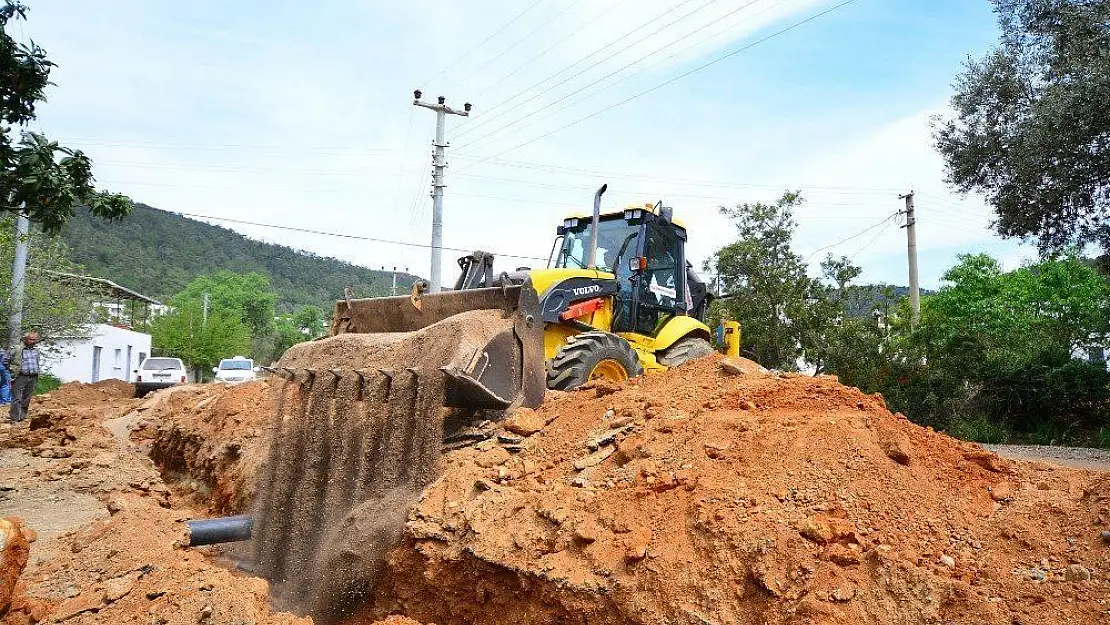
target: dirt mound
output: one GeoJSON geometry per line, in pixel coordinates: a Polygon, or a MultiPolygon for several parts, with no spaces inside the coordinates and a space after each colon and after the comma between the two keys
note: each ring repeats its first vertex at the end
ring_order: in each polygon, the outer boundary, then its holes
{"type": "Polygon", "coordinates": [[[89,428],[90,423],[97,425],[105,419],[121,415],[141,403],[133,398],[134,385],[113,379],[91,384],[76,382],[64,384],[53,392],[37,396],[32,401],[28,428],[16,428],[0,439],[0,448],[40,448],[40,452],[66,454],[68,446],[80,435],[88,446],[95,446],[107,449],[113,446],[111,433],[98,427],[89,428]]]}
{"type": "Polygon", "coordinates": [[[257,381],[232,386],[219,384],[175,387],[155,394],[139,408],[140,417],[130,438],[148,447],[150,457],[158,465],[167,483],[194,494],[195,503],[207,506],[213,515],[235,514],[248,510],[253,497],[259,468],[269,443],[263,427],[273,414],[273,401],[269,382],[257,381]]]}
{"type": "Polygon", "coordinates": [[[122,496],[113,501],[111,518],[89,525],[64,537],[67,548],[35,570],[35,595],[49,605],[44,611],[53,622],[79,623],[148,623],[179,624],[252,622],[273,625],[310,625],[309,621],[287,614],[271,613],[267,604],[267,585],[264,580],[240,576],[211,562],[204,550],[181,548],[187,533],[181,512],[162,508],[138,496],[122,496]]]}
{"type": "Polygon", "coordinates": [[[68,385],[32,402],[30,423],[0,429],[0,516],[16,512],[25,518],[32,541],[24,573],[13,586],[13,573],[27,556],[25,541],[10,539],[13,534],[0,522],[6,548],[0,568],[0,600],[11,591],[10,606],[0,605],[0,624],[17,625],[52,622],[79,623],[211,623],[310,624],[292,615],[272,613],[268,604],[268,585],[264,580],[243,576],[215,549],[183,549],[184,519],[207,516],[204,511],[189,507],[193,500],[171,497],[154,464],[129,437],[129,432],[150,415],[147,428],[153,428],[156,419],[175,417],[182,425],[192,420],[191,431],[207,430],[219,439],[257,435],[257,427],[231,415],[238,400],[245,409],[254,403],[249,389],[208,386],[176,387],[136,401],[123,386],[112,384],[68,385]],[[207,394],[218,398],[222,407],[211,421],[184,397],[207,394]]]}
{"type": "Polygon", "coordinates": [[[81,405],[100,402],[104,400],[130,398],[134,396],[135,388],[133,384],[117,379],[108,379],[93,383],[71,382],[62,385],[51,393],[40,396],[42,400],[51,400],[57,405],[81,405]]]}
{"type": "Polygon", "coordinates": [[[1106,478],[1090,473],[1010,462],[889,413],[881,397],[841,386],[835,378],[776,375],[749,368],[730,373],[715,356],[659,375],[552,396],[535,414],[545,427],[522,441],[513,434],[446,456],[445,476],[425,490],[406,527],[406,542],[391,552],[388,571],[363,619],[395,613],[443,623],[937,623],[1094,623],[1105,617],[1110,555],[1098,532],[1107,528],[1106,478]]]}

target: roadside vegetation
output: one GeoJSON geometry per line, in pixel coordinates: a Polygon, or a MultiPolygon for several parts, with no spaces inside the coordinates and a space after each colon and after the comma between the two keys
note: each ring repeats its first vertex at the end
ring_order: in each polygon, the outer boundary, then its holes
{"type": "Polygon", "coordinates": [[[817,373],[837,374],[843,382],[870,392],[881,392],[891,407],[914,420],[965,439],[992,443],[1018,441],[1040,444],[1110,444],[1110,374],[1105,363],[1088,359],[1090,351],[1110,345],[1110,280],[1073,251],[1051,256],[1012,271],[1004,271],[997,260],[985,254],[963,255],[944,275],[940,291],[923,297],[920,324],[912,328],[907,301],[876,297],[874,289],[853,284],[862,272],[847,258],[826,257],[820,278],[808,277],[803,259],[792,250],[793,209],[804,201],[798,193],[790,192],[774,204],[751,203],[721,210],[736,221],[738,240],[720,250],[705,266],[730,297],[714,303],[713,320],[725,316],[742,321],[745,354],[767,367],[793,371],[805,367],[817,373]]]}
{"type": "Polygon", "coordinates": [[[273,361],[292,345],[322,336],[325,331],[325,319],[320,307],[308,305],[291,314],[277,315],[275,311],[278,297],[266,276],[258,273],[241,274],[227,271],[197,277],[169,300],[171,310],[166,314],[155,318],[150,325],[155,352],[159,355],[180,357],[188,365],[204,375],[222,359],[238,355],[248,355],[264,365],[273,361]]]}

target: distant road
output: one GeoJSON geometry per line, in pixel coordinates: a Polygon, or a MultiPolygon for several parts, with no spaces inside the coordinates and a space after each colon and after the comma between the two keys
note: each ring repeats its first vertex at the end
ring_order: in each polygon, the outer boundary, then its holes
{"type": "Polygon", "coordinates": [[[1044,462],[1068,467],[1100,471],[1110,471],[1110,450],[1085,448],[1027,445],[982,445],[987,449],[1004,457],[1020,460],[1028,460],[1044,462]]]}

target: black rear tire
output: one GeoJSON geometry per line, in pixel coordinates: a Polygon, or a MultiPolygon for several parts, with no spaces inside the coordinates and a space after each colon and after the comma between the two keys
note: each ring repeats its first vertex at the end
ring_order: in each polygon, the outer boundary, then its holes
{"type": "Polygon", "coordinates": [[[602,373],[623,370],[628,378],[642,376],[643,368],[637,354],[628,341],[614,334],[603,332],[585,332],[568,338],[567,343],[562,346],[548,365],[547,380],[548,388],[554,390],[571,390],[597,377],[615,379],[602,373]]]}
{"type": "Polygon", "coordinates": [[[657,359],[660,364],[669,367],[676,367],[691,361],[714,353],[714,349],[708,340],[700,337],[688,336],[677,341],[659,355],[657,359]]]}

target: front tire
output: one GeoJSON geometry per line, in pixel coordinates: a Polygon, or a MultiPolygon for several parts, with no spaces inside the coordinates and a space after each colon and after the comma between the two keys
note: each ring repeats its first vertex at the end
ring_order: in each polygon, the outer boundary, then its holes
{"type": "Polygon", "coordinates": [[[637,354],[628,341],[614,334],[603,332],[585,332],[568,338],[566,343],[559,350],[548,366],[547,383],[548,388],[554,390],[571,390],[589,381],[602,379],[620,382],[643,374],[643,369],[637,354]]]}
{"type": "Polygon", "coordinates": [[[677,341],[669,347],[661,352],[657,359],[660,364],[669,367],[676,367],[691,361],[711,354],[715,351],[711,344],[706,339],[693,336],[687,336],[677,341]]]}

